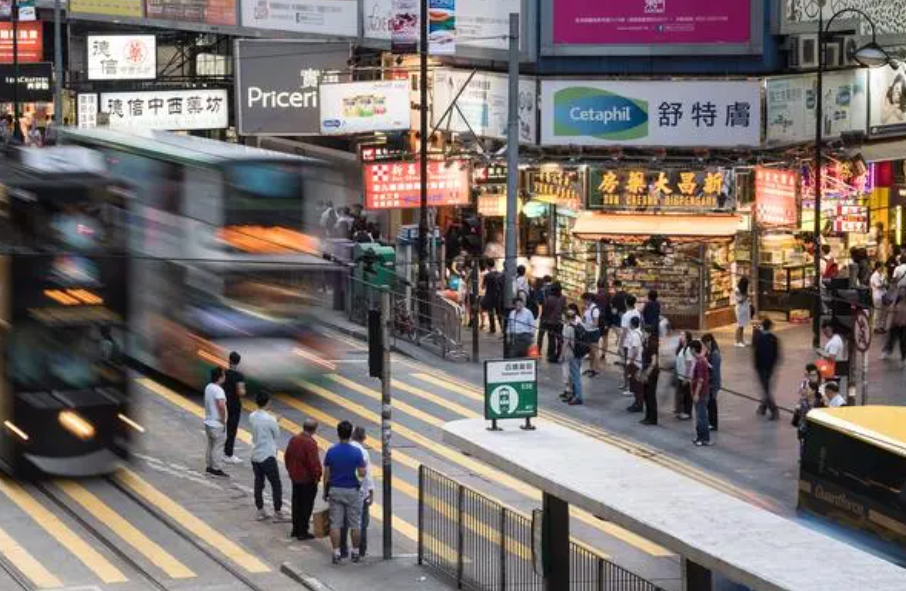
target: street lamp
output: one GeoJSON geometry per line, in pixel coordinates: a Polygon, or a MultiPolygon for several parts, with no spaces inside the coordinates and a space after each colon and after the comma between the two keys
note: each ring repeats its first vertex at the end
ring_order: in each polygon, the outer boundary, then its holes
{"type": "Polygon", "coordinates": [[[819,9],[817,90],[816,103],[816,122],[814,191],[815,195],[814,216],[814,264],[816,296],[813,316],[813,346],[820,347],[820,340],[822,309],[820,264],[821,260],[821,209],[823,153],[822,155],[824,117],[823,110],[823,76],[825,69],[825,45],[831,33],[830,29],[836,19],[842,15],[852,13],[857,14],[869,24],[871,29],[871,41],[862,46],[851,51],[849,56],[862,67],[873,68],[890,64],[890,55],[877,43],[875,25],[871,18],[864,11],[854,8],[845,8],[837,12],[830,18],[825,26],[823,18],[823,10],[826,0],[821,0],[819,9]]]}

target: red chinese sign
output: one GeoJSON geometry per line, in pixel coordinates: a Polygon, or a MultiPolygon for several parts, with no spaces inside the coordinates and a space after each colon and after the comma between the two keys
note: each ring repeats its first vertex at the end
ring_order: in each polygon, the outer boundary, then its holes
{"type": "MultiPolygon", "coordinates": [[[[395,162],[373,163],[364,164],[365,208],[370,209],[416,208],[420,206],[420,162],[395,162]]],[[[428,162],[428,206],[433,207],[470,205],[470,172],[468,164],[463,161],[433,162],[428,162]]]]}
{"type": "MultiPolygon", "coordinates": [[[[18,61],[22,63],[35,63],[43,61],[43,23],[39,21],[29,22],[18,22],[18,41],[17,45],[18,61]]],[[[11,22],[0,22],[0,63],[7,64],[13,63],[13,31],[11,22]]]]}
{"type": "Polygon", "coordinates": [[[756,191],[755,204],[755,218],[758,223],[767,226],[795,226],[797,222],[797,175],[795,171],[757,167],[755,173],[755,187],[756,191]]]}

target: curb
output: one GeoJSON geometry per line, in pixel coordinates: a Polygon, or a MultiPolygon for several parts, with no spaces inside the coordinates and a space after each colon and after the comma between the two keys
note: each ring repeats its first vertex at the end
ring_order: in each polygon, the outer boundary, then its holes
{"type": "Polygon", "coordinates": [[[285,561],[281,566],[280,571],[285,575],[303,586],[310,591],[334,591],[332,587],[328,586],[299,568],[294,566],[285,561]]]}

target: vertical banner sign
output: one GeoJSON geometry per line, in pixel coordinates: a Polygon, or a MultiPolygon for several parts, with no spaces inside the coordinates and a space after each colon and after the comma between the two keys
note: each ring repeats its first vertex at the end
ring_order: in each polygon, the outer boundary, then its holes
{"type": "Polygon", "coordinates": [[[794,227],[797,222],[797,175],[795,171],[757,167],[755,177],[756,192],[755,207],[755,219],[761,226],[779,226],[794,227]]]}
{"type": "Polygon", "coordinates": [[[456,20],[455,15],[455,0],[429,0],[429,17],[428,30],[430,55],[453,55],[455,51],[456,20]]]}
{"type": "Polygon", "coordinates": [[[486,420],[519,419],[530,419],[538,416],[537,391],[537,359],[519,359],[518,360],[486,361],[484,376],[484,397],[485,403],[484,416],[486,420]]]}
{"type": "Polygon", "coordinates": [[[413,53],[417,51],[419,36],[419,11],[418,0],[392,0],[391,39],[391,52],[396,53],[413,53]]]}
{"type": "Polygon", "coordinates": [[[97,126],[98,100],[98,95],[95,93],[80,93],[77,99],[77,122],[79,128],[93,128],[97,126]]]}
{"type": "Polygon", "coordinates": [[[12,19],[12,8],[13,0],[0,0],[0,19],[7,20],[12,19]]]}
{"type": "Polygon", "coordinates": [[[18,20],[21,22],[32,22],[37,20],[36,8],[34,0],[18,0],[19,11],[18,12],[18,20]]]}

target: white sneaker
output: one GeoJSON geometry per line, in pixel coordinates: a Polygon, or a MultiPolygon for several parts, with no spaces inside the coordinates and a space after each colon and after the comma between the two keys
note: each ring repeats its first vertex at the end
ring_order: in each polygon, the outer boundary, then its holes
{"type": "Polygon", "coordinates": [[[224,458],[225,463],[236,464],[240,464],[244,461],[242,459],[234,455],[232,456],[228,456],[224,458]]]}
{"type": "Polygon", "coordinates": [[[882,351],[881,356],[880,355],[881,360],[885,360],[889,359],[890,354],[886,351],[882,351]]]}
{"type": "Polygon", "coordinates": [[[258,510],[256,516],[257,520],[262,521],[266,520],[270,517],[266,510],[262,508],[258,510]]]}
{"type": "Polygon", "coordinates": [[[623,389],[622,394],[624,397],[630,397],[634,396],[634,393],[630,390],[624,390],[623,389]]]}
{"type": "Polygon", "coordinates": [[[735,344],[736,347],[741,348],[745,348],[746,346],[746,344],[744,343],[739,343],[739,342],[735,344]]]}
{"type": "Polygon", "coordinates": [[[291,516],[284,512],[285,511],[280,510],[275,512],[273,516],[273,521],[276,523],[284,523],[292,521],[291,516]]]}

